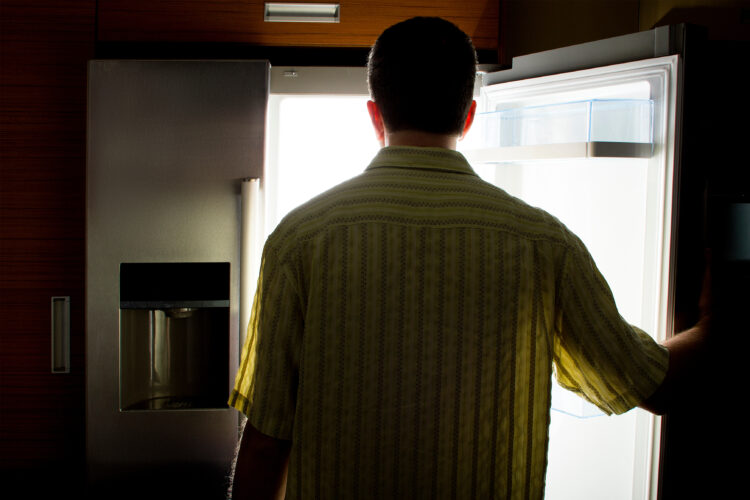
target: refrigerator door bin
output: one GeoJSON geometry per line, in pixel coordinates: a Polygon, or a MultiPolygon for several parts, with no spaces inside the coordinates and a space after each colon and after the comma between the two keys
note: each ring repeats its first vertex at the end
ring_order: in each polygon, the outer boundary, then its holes
{"type": "Polygon", "coordinates": [[[531,159],[615,157],[630,158],[649,158],[653,152],[653,99],[590,99],[571,102],[557,102],[539,105],[529,105],[506,108],[478,114],[475,120],[473,135],[467,138],[466,153],[470,160],[479,163],[496,163],[531,159]]]}

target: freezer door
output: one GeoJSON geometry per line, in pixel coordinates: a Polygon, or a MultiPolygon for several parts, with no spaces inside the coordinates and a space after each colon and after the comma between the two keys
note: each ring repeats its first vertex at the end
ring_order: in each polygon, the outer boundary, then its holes
{"type": "Polygon", "coordinates": [[[125,497],[178,495],[176,488],[191,497],[224,498],[225,480],[237,439],[238,413],[226,406],[239,358],[239,315],[240,291],[240,225],[242,179],[262,177],[269,66],[268,61],[164,61],[98,60],[89,62],[87,157],[87,298],[86,308],[87,460],[93,497],[111,498],[114,489],[125,497]]]}
{"type": "MultiPolygon", "coordinates": [[[[556,216],[583,240],[612,289],[622,316],[660,341],[672,333],[672,259],[675,237],[676,194],[672,191],[678,171],[679,55],[649,59],[482,86],[476,125],[460,148],[481,176],[515,196],[556,216]]],[[[660,419],[638,409],[617,417],[604,417],[599,410],[554,384],[547,480],[547,499],[615,498],[630,499],[655,498],[658,466],[660,419]]],[[[485,80],[498,81],[497,76],[489,75],[485,80]]]]}

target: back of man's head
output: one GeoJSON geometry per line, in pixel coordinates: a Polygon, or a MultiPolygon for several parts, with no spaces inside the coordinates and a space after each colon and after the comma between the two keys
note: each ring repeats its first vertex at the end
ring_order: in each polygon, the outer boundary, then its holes
{"type": "Polygon", "coordinates": [[[453,24],[440,18],[417,17],[399,23],[385,30],[372,47],[368,61],[368,80],[371,96],[379,108],[388,131],[416,130],[440,134],[457,134],[461,133],[473,96],[474,81],[476,72],[476,53],[470,38],[453,24]]]}

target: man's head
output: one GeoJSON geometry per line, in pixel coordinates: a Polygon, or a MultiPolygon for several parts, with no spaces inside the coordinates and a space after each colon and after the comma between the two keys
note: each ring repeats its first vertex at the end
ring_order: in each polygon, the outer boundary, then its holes
{"type": "Polygon", "coordinates": [[[394,25],[384,31],[371,49],[368,62],[368,82],[371,96],[380,111],[385,125],[389,132],[413,130],[438,134],[461,134],[472,101],[476,67],[476,53],[470,38],[452,23],[439,18],[416,17],[394,25]]]}

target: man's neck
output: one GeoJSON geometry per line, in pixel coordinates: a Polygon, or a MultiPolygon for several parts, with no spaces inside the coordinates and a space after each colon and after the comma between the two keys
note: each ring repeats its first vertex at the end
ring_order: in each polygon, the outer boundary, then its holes
{"type": "Polygon", "coordinates": [[[420,131],[406,130],[395,132],[388,132],[385,136],[385,146],[404,146],[427,147],[436,147],[455,150],[458,138],[455,134],[438,134],[420,131]]]}

